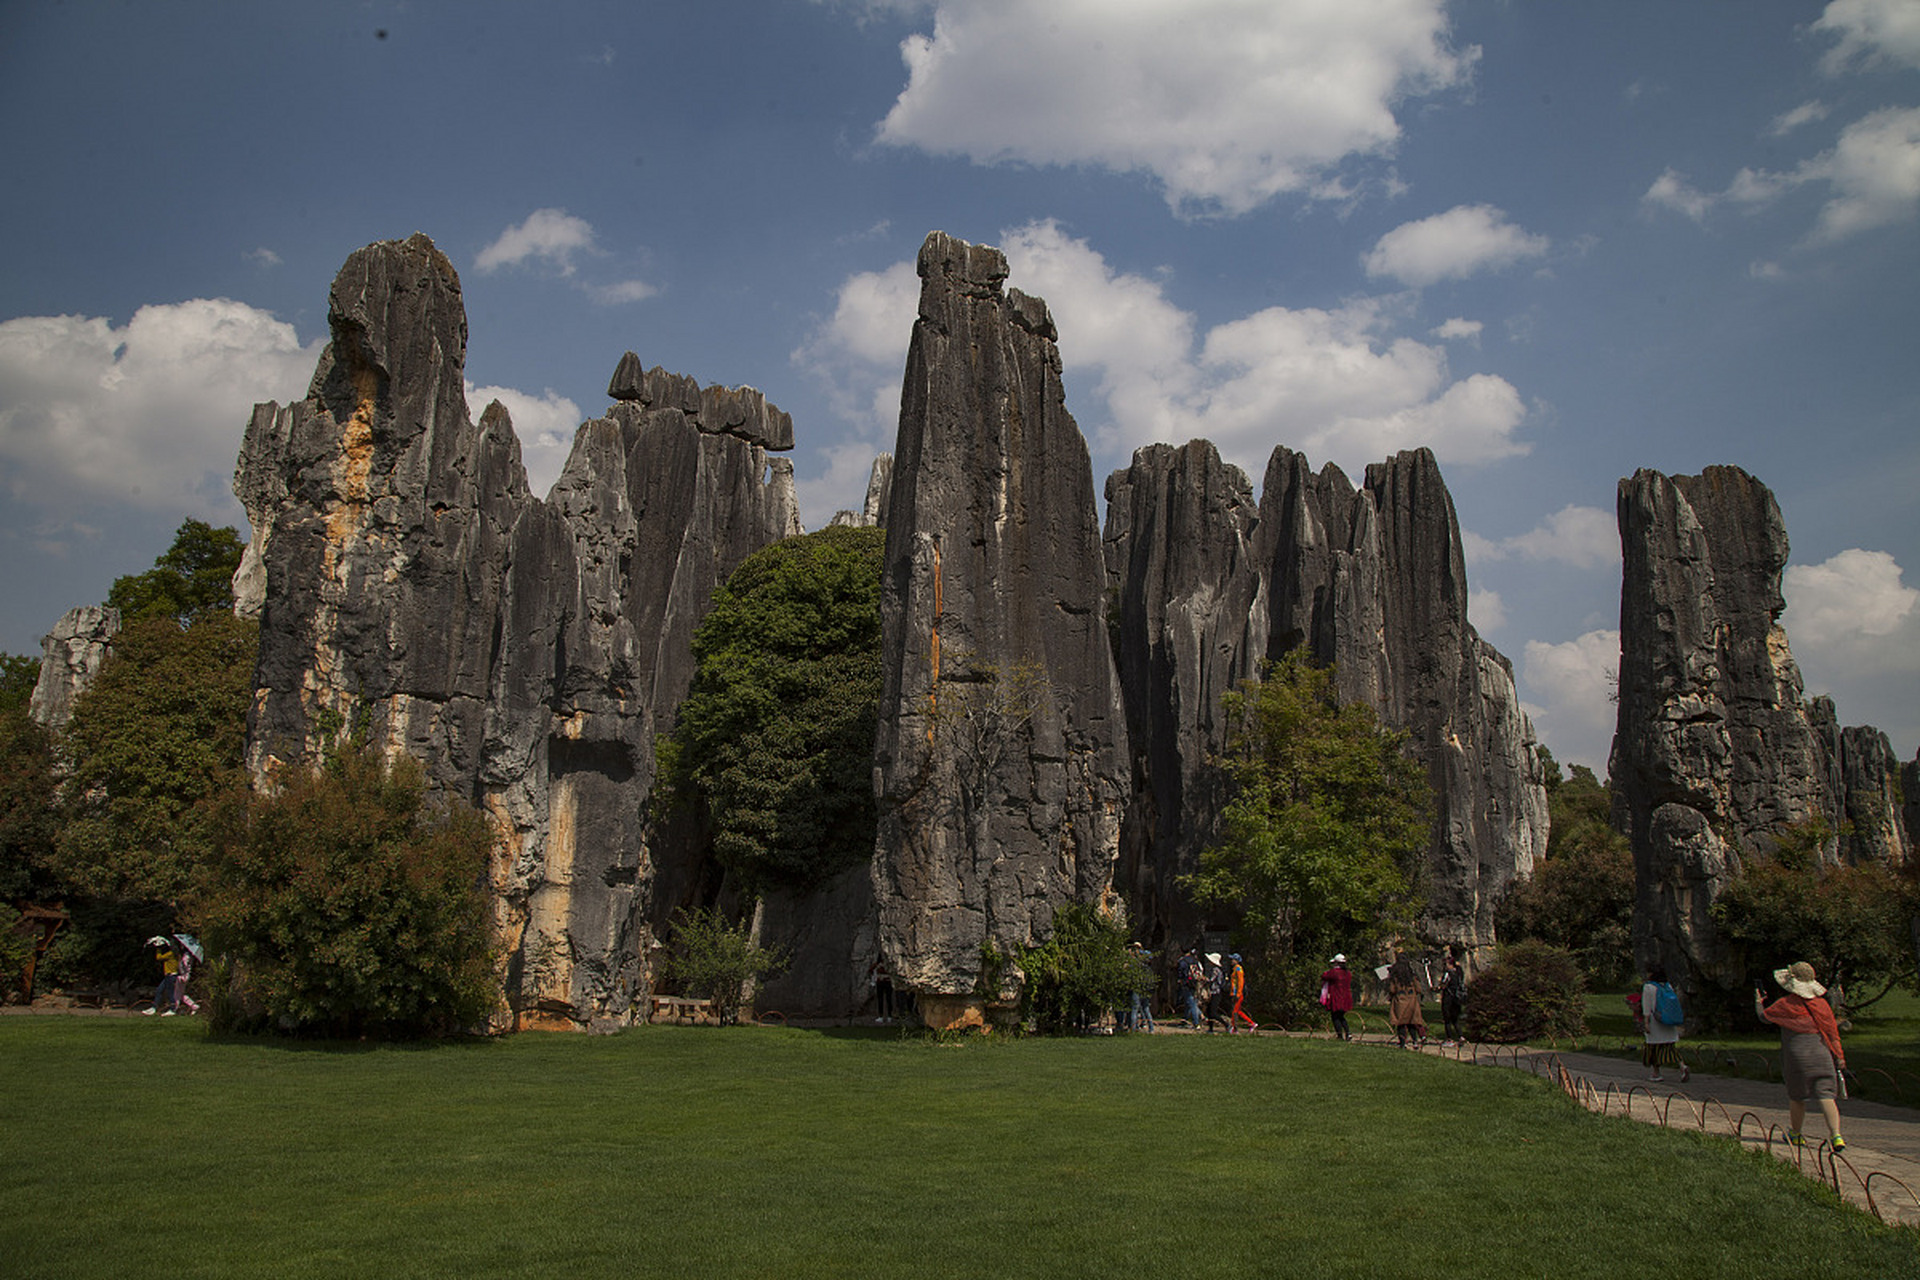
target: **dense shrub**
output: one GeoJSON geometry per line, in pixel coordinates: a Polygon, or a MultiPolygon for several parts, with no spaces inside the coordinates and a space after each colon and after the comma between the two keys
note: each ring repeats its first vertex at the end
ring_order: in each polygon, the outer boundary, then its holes
{"type": "Polygon", "coordinates": [[[753,943],[747,925],[731,923],[718,909],[677,912],[672,933],[672,950],[667,966],[667,977],[693,996],[710,999],[712,1009],[722,1026],[736,1022],[745,986],[784,969],[787,958],[779,952],[753,943]]]}
{"type": "Polygon", "coordinates": [[[1504,948],[1496,962],[1473,979],[1464,1009],[1463,1030],[1469,1040],[1508,1043],[1544,1038],[1557,1039],[1580,1035],[1585,1029],[1585,984],[1577,961],[1567,950],[1529,939],[1504,948]]]}
{"type": "Polygon", "coordinates": [[[1563,780],[1557,762],[1542,748],[1550,817],[1548,850],[1527,879],[1516,882],[1499,905],[1496,920],[1497,935],[1506,940],[1536,939],[1571,951],[1594,987],[1611,988],[1634,980],[1631,931],[1634,890],[1633,860],[1629,841],[1610,826],[1611,796],[1609,787],[1584,766],[1574,765],[1563,780]]]}
{"type": "Polygon", "coordinates": [[[483,886],[492,836],[482,815],[467,806],[429,799],[420,765],[404,756],[390,766],[367,748],[350,744],[315,772],[298,771],[279,793],[228,804],[203,881],[203,935],[211,950],[231,963],[237,998],[214,1007],[257,1012],[241,1019],[297,1033],[395,1038],[463,1029],[479,1021],[497,1004],[498,990],[487,946],[487,917],[483,886]]]}
{"type": "Polygon", "coordinates": [[[1129,952],[1125,924],[1088,906],[1076,903],[1068,905],[1055,914],[1051,938],[1039,946],[1020,949],[1017,963],[1026,976],[1021,999],[1022,1018],[1041,1032],[1056,1033],[1088,1026],[1108,1010],[1127,1006],[1134,991],[1150,991],[1154,978],[1129,952]]]}

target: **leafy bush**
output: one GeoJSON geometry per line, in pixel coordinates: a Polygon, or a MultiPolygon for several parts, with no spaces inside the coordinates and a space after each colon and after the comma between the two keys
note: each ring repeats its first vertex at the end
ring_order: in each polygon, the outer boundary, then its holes
{"type": "Polygon", "coordinates": [[[694,996],[710,999],[713,1012],[723,1026],[736,1022],[745,986],[783,970],[788,959],[777,950],[762,947],[752,941],[747,925],[730,923],[717,908],[677,912],[672,932],[672,953],[667,964],[667,976],[694,996]]]}
{"type": "Polygon", "coordinates": [[[1052,936],[1040,946],[1020,949],[1017,962],[1026,975],[1021,1000],[1022,1021],[1030,1020],[1041,1032],[1056,1033],[1086,1026],[1110,1009],[1126,1005],[1135,991],[1147,992],[1153,985],[1152,975],[1127,951],[1128,939],[1124,924],[1083,904],[1073,903],[1055,913],[1052,936]]]}
{"type": "Polygon", "coordinates": [[[1577,961],[1568,950],[1529,939],[1504,948],[1496,962],[1473,979],[1465,1005],[1463,1027],[1467,1039],[1498,1043],[1510,1043],[1542,1038],[1563,1039],[1584,1033],[1585,983],[1577,961]]]}
{"type": "Polygon", "coordinates": [[[484,818],[470,807],[428,798],[422,768],[406,757],[389,766],[363,745],[349,744],[314,772],[299,771],[279,793],[229,802],[204,879],[203,934],[210,949],[230,961],[237,992],[214,1003],[244,1025],[261,1024],[300,1033],[398,1038],[468,1028],[495,1007],[499,992],[487,946],[487,913],[483,885],[492,836],[484,818]]]}

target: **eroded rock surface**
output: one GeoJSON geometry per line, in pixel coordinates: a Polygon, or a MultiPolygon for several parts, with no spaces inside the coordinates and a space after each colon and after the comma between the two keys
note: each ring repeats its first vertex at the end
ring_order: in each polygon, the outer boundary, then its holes
{"type": "Polygon", "coordinates": [[[312,753],[350,726],[423,761],[438,787],[487,807],[502,834],[493,879],[510,996],[522,1021],[582,1022],[623,1013],[647,982],[654,930],[699,888],[687,842],[646,824],[657,735],[667,731],[692,675],[690,640],[715,587],[750,552],[799,529],[790,464],[767,451],[792,446],[792,421],[751,388],[710,388],[623,357],[611,383],[612,408],[581,426],[565,470],[546,501],[530,494],[508,412],[496,402],[474,423],[462,394],[466,325],[456,271],[424,235],[361,249],[343,267],[330,296],[331,339],[303,402],[255,409],[234,484],[257,531],[241,576],[265,586],[242,593],[263,624],[248,758],[257,775],[312,753]]]}
{"type": "Polygon", "coordinates": [[[1096,901],[1109,890],[1128,785],[1126,731],[1107,635],[1103,563],[1088,452],[1064,401],[1053,325],[1044,302],[1003,286],[1008,268],[1001,252],[934,232],[918,254],[922,291],[908,359],[889,505],[882,599],[885,674],[874,768],[881,815],[873,876],[881,945],[898,981],[920,993],[921,1008],[937,1023],[966,1015],[981,974],[983,944],[1005,953],[1045,938],[1062,903],[1096,901]]]}
{"type": "Polygon", "coordinates": [[[1409,730],[1433,788],[1438,817],[1427,863],[1427,927],[1441,939],[1477,948],[1493,942],[1493,907],[1513,877],[1529,873],[1547,838],[1546,802],[1534,734],[1519,706],[1509,665],[1467,623],[1467,587],[1456,516],[1430,451],[1411,451],[1370,467],[1359,490],[1333,465],[1313,472],[1304,456],[1283,446],[1273,451],[1257,509],[1244,474],[1221,463],[1211,444],[1198,440],[1182,449],[1151,445],[1108,481],[1107,555],[1119,602],[1116,642],[1134,744],[1137,794],[1122,866],[1129,889],[1154,904],[1157,928],[1179,937],[1196,919],[1173,881],[1196,867],[1199,851],[1214,838],[1223,797],[1205,759],[1225,744],[1219,697],[1265,662],[1303,645],[1318,664],[1335,663],[1341,696],[1371,705],[1387,727],[1409,730]]]}
{"type": "Polygon", "coordinates": [[[1897,764],[1883,734],[1869,728],[1840,730],[1829,700],[1803,701],[1801,677],[1778,619],[1785,605],[1779,589],[1789,544],[1777,504],[1766,486],[1737,467],[1710,467],[1697,476],[1670,476],[1644,469],[1619,484],[1618,515],[1623,547],[1622,652],[1618,722],[1609,770],[1614,792],[1615,822],[1633,843],[1636,878],[1634,937],[1637,960],[1732,990],[1746,980],[1711,919],[1711,905],[1748,862],[1773,856],[1783,841],[1821,828],[1832,833],[1819,850],[1824,861],[1905,858],[1893,773],[1897,764]],[[1844,820],[1854,825],[1847,841],[1838,836],[1844,820]]]}
{"type": "Polygon", "coordinates": [[[29,717],[54,732],[62,731],[70,721],[76,699],[93,683],[111,650],[112,642],[122,625],[118,609],[107,606],[80,606],[69,610],[42,639],[42,660],[29,704],[29,717]]]}

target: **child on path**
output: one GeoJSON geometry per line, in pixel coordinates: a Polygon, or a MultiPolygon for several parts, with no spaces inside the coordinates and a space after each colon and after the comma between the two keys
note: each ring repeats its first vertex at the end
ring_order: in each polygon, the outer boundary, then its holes
{"type": "Polygon", "coordinates": [[[1244,1022],[1249,1030],[1257,1029],[1258,1025],[1243,1009],[1246,978],[1240,955],[1235,953],[1228,957],[1231,968],[1227,977],[1228,991],[1231,998],[1231,1012],[1227,1019],[1229,1034],[1236,1033],[1240,1022],[1244,1022]]]}

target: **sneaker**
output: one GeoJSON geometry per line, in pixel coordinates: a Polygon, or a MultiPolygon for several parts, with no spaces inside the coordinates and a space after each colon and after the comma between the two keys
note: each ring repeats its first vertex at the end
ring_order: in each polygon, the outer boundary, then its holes
{"type": "Polygon", "coordinates": [[[1658,1073],[1656,1072],[1649,1075],[1648,1079],[1650,1082],[1663,1083],[1665,1079],[1658,1073]]]}
{"type": "Polygon", "coordinates": [[[1847,1145],[1843,1137],[1838,1135],[1834,1135],[1831,1140],[1831,1149],[1836,1152],[1841,1152],[1845,1150],[1847,1145]]]}
{"type": "Polygon", "coordinates": [[[157,1010],[153,1008],[149,1008],[142,1011],[143,1016],[153,1016],[156,1014],[157,1010]]]}
{"type": "Polygon", "coordinates": [[[175,1016],[176,1011],[171,1009],[164,1011],[160,1016],[167,1017],[175,1016]]]}
{"type": "Polygon", "coordinates": [[[1790,1145],[1794,1147],[1803,1147],[1805,1143],[1803,1134],[1798,1131],[1789,1131],[1787,1135],[1787,1140],[1790,1145]]]}

